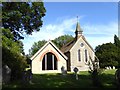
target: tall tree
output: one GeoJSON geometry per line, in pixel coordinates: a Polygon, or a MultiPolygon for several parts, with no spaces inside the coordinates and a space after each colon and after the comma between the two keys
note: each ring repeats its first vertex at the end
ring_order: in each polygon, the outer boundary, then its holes
{"type": "Polygon", "coordinates": [[[118,60],[119,65],[117,66],[120,66],[120,40],[119,39],[115,34],[114,39],[114,44],[116,45],[117,49],[117,55],[118,55],[116,59],[118,60]]]}
{"type": "Polygon", "coordinates": [[[21,78],[22,72],[25,68],[27,64],[26,59],[22,54],[23,53],[22,49],[23,50],[22,46],[20,44],[22,43],[18,41],[15,41],[17,42],[13,41],[14,36],[12,35],[14,34],[11,34],[10,30],[6,29],[2,29],[2,65],[5,66],[3,65],[8,65],[12,72],[11,73],[11,80],[15,80],[21,78]]]}
{"type": "Polygon", "coordinates": [[[7,64],[12,70],[12,79],[17,79],[21,76],[22,72],[25,68],[27,63],[26,64],[26,59],[24,55],[23,57],[24,52],[23,51],[23,43],[19,40],[24,38],[23,35],[24,34],[28,34],[28,35],[32,34],[33,31],[39,31],[43,23],[42,18],[44,16],[46,11],[43,2],[10,2],[2,2],[2,6],[1,4],[2,10],[2,65],[6,65],[7,64]]]}
{"type": "Polygon", "coordinates": [[[23,38],[23,33],[30,34],[28,35],[32,34],[33,31],[39,31],[41,26],[42,26],[43,23],[42,18],[44,16],[45,16],[46,9],[45,8],[43,2],[30,2],[32,3],[28,2],[2,2],[2,23],[4,24],[2,24],[5,29],[9,29],[14,36],[14,40],[24,39],[23,38]]]}
{"type": "Polygon", "coordinates": [[[114,36],[114,44],[118,47],[120,48],[120,42],[119,38],[115,35],[114,36]]]}
{"type": "Polygon", "coordinates": [[[114,66],[118,66],[118,59],[117,61],[118,56],[117,53],[118,55],[117,51],[117,47],[112,43],[108,43],[104,44],[97,46],[95,50],[95,54],[96,54],[100,61],[99,60],[100,66],[100,67],[104,68],[108,66],[112,66],[110,67],[114,66]]]}

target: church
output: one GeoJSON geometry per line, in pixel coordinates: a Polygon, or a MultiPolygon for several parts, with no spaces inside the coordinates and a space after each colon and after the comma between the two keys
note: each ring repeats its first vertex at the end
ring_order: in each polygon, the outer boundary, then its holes
{"type": "Polygon", "coordinates": [[[74,40],[69,42],[69,43],[66,44],[60,49],[51,41],[50,40],[41,48],[31,57],[32,63],[32,72],[33,74],[50,73],[61,73],[61,68],[64,67],[64,70],[71,72],[73,72],[73,70],[76,66],[77,67],[79,71],[85,71],[89,70],[89,66],[92,66],[92,61],[96,60],[95,59],[95,55],[94,50],[91,46],[87,41],[83,34],[83,31],[80,26],[79,22],[77,22],[75,31],[75,35],[74,40]]]}

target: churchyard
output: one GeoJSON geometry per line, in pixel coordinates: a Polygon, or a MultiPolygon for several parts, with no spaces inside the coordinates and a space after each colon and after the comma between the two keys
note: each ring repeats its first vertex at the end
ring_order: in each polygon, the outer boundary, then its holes
{"type": "Polygon", "coordinates": [[[90,73],[87,71],[82,71],[78,73],[78,79],[76,79],[75,74],[75,73],[68,72],[66,75],[62,75],[61,73],[54,74],[56,73],[46,74],[34,74],[32,78],[32,82],[26,83],[21,80],[18,80],[7,84],[2,86],[2,88],[116,88],[115,83],[115,73],[116,69],[106,70],[108,69],[104,70],[103,70],[102,74],[98,77],[100,77],[100,82],[101,80],[102,85],[101,87],[97,87],[93,86],[90,73]]]}

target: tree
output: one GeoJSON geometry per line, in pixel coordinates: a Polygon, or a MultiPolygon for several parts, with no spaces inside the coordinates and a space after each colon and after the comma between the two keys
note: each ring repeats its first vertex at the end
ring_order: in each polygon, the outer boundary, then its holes
{"type": "Polygon", "coordinates": [[[115,77],[117,88],[120,89],[120,40],[119,39],[115,34],[114,39],[114,43],[117,48],[117,58],[116,58],[118,61],[118,68],[115,73],[115,77]]]}
{"type": "Polygon", "coordinates": [[[28,57],[25,57],[24,54],[23,47],[23,43],[19,40],[24,38],[23,35],[26,34],[30,35],[34,31],[39,31],[43,23],[42,18],[45,14],[46,10],[45,10],[43,2],[3,2],[1,6],[2,8],[2,47],[2,65],[7,65],[11,68],[12,72],[12,80],[16,79],[20,79],[21,75],[22,77],[22,72],[23,72],[27,65],[27,63],[28,57]]]}
{"type": "Polygon", "coordinates": [[[2,21],[3,25],[2,23],[3,26],[2,27],[11,31],[11,32],[14,36],[14,38],[12,39],[16,40],[23,39],[23,34],[25,33],[30,35],[30,33],[31,35],[33,31],[39,31],[41,26],[42,26],[43,22],[42,19],[43,15],[44,17],[45,15],[46,10],[45,10],[43,2],[30,2],[32,3],[28,2],[2,2],[2,21]]]}
{"type": "Polygon", "coordinates": [[[7,65],[11,68],[11,79],[13,80],[20,79],[22,75],[22,73],[27,65],[26,58],[27,57],[24,57],[22,53],[23,53],[23,52],[20,45],[19,41],[13,41],[13,36],[14,38],[13,34],[11,34],[10,30],[6,29],[2,29],[2,66],[7,65]]]}
{"type": "Polygon", "coordinates": [[[30,50],[29,48],[29,57],[30,57],[36,53],[47,41],[43,40],[42,41],[34,42],[33,46],[32,46],[30,50]]]}
{"type": "Polygon", "coordinates": [[[117,66],[120,66],[120,56],[119,58],[120,54],[120,40],[119,39],[115,34],[114,39],[114,43],[117,48],[117,56],[118,54],[117,58],[119,65],[117,66]]]}
{"type": "MultiPolygon", "coordinates": [[[[65,35],[61,36],[58,36],[60,37],[56,38],[53,40],[51,41],[59,48],[60,48],[65,44],[71,41],[72,39],[73,41],[73,37],[70,35],[65,35]]],[[[31,56],[35,54],[47,41],[43,40],[42,41],[34,42],[34,43],[30,50],[29,51],[29,56],[31,56]]]]}
{"type": "Polygon", "coordinates": [[[74,39],[72,35],[61,35],[63,36],[59,36],[59,37],[54,39],[53,42],[53,44],[54,42],[56,46],[60,49],[62,46],[71,41],[74,39]]]}
{"type": "Polygon", "coordinates": [[[107,44],[98,45],[95,50],[95,53],[96,55],[99,59],[100,67],[103,68],[107,67],[108,66],[112,66],[110,67],[114,66],[118,66],[118,62],[117,57],[118,57],[117,48],[113,43],[105,43],[107,44]]]}
{"type": "Polygon", "coordinates": [[[120,42],[119,38],[115,35],[114,36],[114,43],[119,49],[120,47],[120,42]]]}

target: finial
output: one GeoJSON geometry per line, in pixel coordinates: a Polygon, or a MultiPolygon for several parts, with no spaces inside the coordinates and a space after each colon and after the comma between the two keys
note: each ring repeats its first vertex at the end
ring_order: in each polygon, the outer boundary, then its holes
{"type": "Polygon", "coordinates": [[[78,18],[79,18],[77,15],[77,21],[78,23],[78,18]]]}

